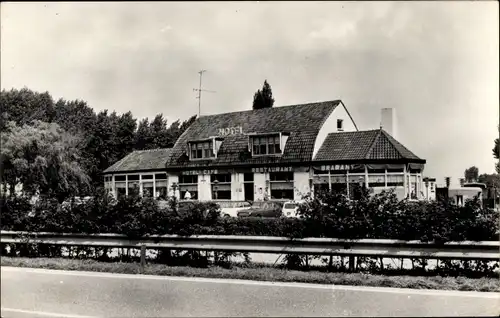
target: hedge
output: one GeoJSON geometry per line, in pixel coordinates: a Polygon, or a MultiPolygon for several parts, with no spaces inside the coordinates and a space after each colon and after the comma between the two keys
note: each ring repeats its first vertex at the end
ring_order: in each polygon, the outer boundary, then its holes
{"type": "Polygon", "coordinates": [[[96,192],[91,200],[80,204],[73,202],[61,205],[55,200],[46,198],[33,205],[24,197],[0,197],[1,211],[1,230],[85,233],[114,233],[125,234],[133,238],[151,234],[175,234],[187,236],[196,234],[217,235],[254,235],[279,236],[295,238],[310,237],[322,237],[356,239],[363,238],[415,240],[439,242],[473,240],[498,240],[499,218],[498,213],[488,208],[482,208],[477,199],[467,201],[463,207],[453,205],[450,201],[412,202],[407,200],[399,201],[393,191],[387,191],[371,196],[366,189],[357,201],[349,200],[341,193],[332,192],[319,194],[316,198],[305,198],[305,202],[299,206],[300,219],[282,218],[222,218],[219,206],[214,203],[195,203],[194,208],[185,214],[178,214],[175,200],[171,200],[166,207],[161,208],[153,198],[127,197],[116,200],[101,191],[96,192]]]}

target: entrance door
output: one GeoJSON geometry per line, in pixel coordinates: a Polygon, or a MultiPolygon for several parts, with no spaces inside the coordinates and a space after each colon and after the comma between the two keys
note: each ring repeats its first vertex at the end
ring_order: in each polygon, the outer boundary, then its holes
{"type": "Polygon", "coordinates": [[[254,201],[254,183],[252,182],[245,182],[244,185],[244,193],[245,201],[254,201]]]}

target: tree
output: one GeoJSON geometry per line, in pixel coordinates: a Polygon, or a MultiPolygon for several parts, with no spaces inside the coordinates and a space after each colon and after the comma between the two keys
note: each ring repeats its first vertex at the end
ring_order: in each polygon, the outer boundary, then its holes
{"type": "Polygon", "coordinates": [[[492,148],[493,155],[495,159],[499,160],[499,162],[497,162],[495,166],[497,174],[498,173],[500,173],[500,142],[498,137],[496,140],[495,138],[494,145],[495,143],[493,150],[492,148]]]}
{"type": "MultiPolygon", "coordinates": [[[[41,93],[35,92],[27,88],[23,88],[19,90],[13,88],[10,91],[2,90],[0,96],[0,105],[2,105],[2,115],[6,120],[13,121],[21,125],[28,123],[33,123],[34,120],[39,120],[47,122],[53,122],[55,114],[54,102],[51,96],[48,92],[41,93]]],[[[6,127],[4,124],[2,128],[6,127]]]]}
{"type": "Polygon", "coordinates": [[[465,182],[469,183],[477,181],[479,174],[478,168],[474,166],[472,166],[464,171],[465,182]]]}
{"type": "Polygon", "coordinates": [[[127,155],[134,150],[136,139],[136,134],[135,136],[137,125],[136,120],[130,111],[117,118],[118,120],[114,133],[114,145],[117,156],[117,160],[119,160],[127,155]]]}
{"type": "Polygon", "coordinates": [[[1,179],[4,187],[8,186],[11,194],[13,194],[15,186],[21,184],[24,195],[40,195],[56,197],[61,203],[65,198],[88,189],[90,179],[79,163],[81,159],[79,155],[81,143],[80,139],[64,131],[59,125],[35,120],[32,125],[17,126],[14,122],[8,122],[7,131],[2,134],[1,138],[2,144],[0,160],[1,166],[1,179]]]}
{"type": "Polygon", "coordinates": [[[265,81],[262,90],[258,90],[254,95],[253,106],[253,110],[265,108],[270,108],[272,107],[274,103],[274,99],[273,99],[271,86],[268,83],[266,79],[265,81]]]}
{"type": "Polygon", "coordinates": [[[151,143],[151,139],[150,128],[148,117],[139,122],[138,128],[136,134],[136,138],[135,149],[137,150],[141,150],[148,149],[148,147],[151,143]]]}

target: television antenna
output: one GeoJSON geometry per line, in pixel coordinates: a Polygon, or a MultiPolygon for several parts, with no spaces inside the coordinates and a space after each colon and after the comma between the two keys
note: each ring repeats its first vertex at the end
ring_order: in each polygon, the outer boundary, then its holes
{"type": "Polygon", "coordinates": [[[206,70],[202,70],[198,72],[200,75],[199,88],[193,88],[193,92],[194,91],[198,92],[198,96],[196,97],[199,101],[198,102],[198,109],[199,107],[198,118],[199,118],[201,114],[201,96],[202,92],[208,92],[215,93],[216,91],[202,89],[202,76],[205,71],[206,73],[206,70]]]}

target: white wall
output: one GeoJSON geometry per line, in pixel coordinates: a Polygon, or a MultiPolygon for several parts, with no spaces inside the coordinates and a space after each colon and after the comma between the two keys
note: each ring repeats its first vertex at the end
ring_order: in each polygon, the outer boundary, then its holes
{"type": "Polygon", "coordinates": [[[309,172],[294,172],[294,200],[301,200],[304,195],[306,195],[310,193],[309,180],[309,172]]]}
{"type": "Polygon", "coordinates": [[[264,196],[266,185],[266,174],[264,173],[254,173],[254,183],[255,191],[254,200],[256,201],[260,201],[264,200],[264,196]]]}
{"type": "Polygon", "coordinates": [[[337,120],[342,118],[343,122],[343,132],[353,131],[357,131],[354,123],[349,116],[346,110],[342,104],[339,104],[326,120],[320,130],[316,138],[313,154],[313,158],[315,157],[321,146],[329,133],[338,132],[337,127],[337,120]]]}
{"type": "Polygon", "coordinates": [[[243,183],[244,177],[243,173],[233,173],[231,176],[231,200],[236,201],[243,201],[244,199],[244,190],[243,183]]]}
{"type": "Polygon", "coordinates": [[[211,200],[212,200],[211,189],[211,179],[210,175],[205,175],[201,174],[199,175],[198,176],[198,187],[197,185],[198,193],[198,200],[202,201],[211,200]]]}

